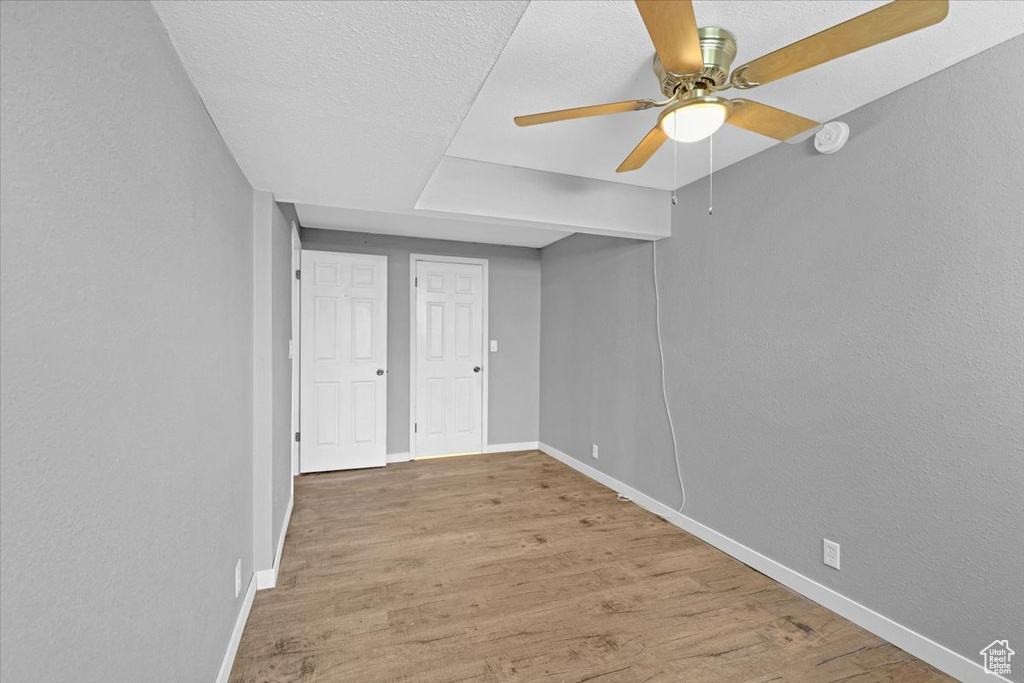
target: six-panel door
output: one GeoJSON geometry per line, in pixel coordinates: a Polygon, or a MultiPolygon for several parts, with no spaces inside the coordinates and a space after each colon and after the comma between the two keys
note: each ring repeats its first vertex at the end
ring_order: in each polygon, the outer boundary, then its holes
{"type": "Polygon", "coordinates": [[[301,258],[301,333],[300,472],[306,472],[384,466],[386,462],[387,257],[303,250],[301,258]]]}
{"type": "Polygon", "coordinates": [[[481,452],[483,448],[482,437],[483,343],[483,266],[475,264],[416,261],[416,408],[415,421],[416,457],[446,454],[481,452]]]}

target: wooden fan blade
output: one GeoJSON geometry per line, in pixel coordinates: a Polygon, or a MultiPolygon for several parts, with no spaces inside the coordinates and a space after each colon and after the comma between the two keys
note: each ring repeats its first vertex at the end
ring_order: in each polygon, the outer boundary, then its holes
{"type": "Polygon", "coordinates": [[[620,165],[615,171],[619,173],[636,170],[643,166],[668,138],[658,124],[654,126],[620,165]]]}
{"type": "Polygon", "coordinates": [[[703,71],[704,65],[697,29],[697,25],[691,0],[634,0],[663,66],[667,71],[678,74],[691,74],[703,71]]]}
{"type": "Polygon", "coordinates": [[[948,15],[948,0],[897,0],[888,4],[791,44],[737,68],[733,74],[733,86],[747,88],[771,82],[826,62],[941,22],[948,15]]]}
{"type": "Polygon", "coordinates": [[[744,99],[733,99],[731,111],[726,121],[729,124],[782,141],[792,138],[821,124],[814,121],[789,112],[756,102],[744,99]]]}
{"type": "Polygon", "coordinates": [[[644,110],[657,105],[653,100],[633,100],[605,104],[588,106],[514,117],[517,126],[528,126],[573,119],[644,110]]]}

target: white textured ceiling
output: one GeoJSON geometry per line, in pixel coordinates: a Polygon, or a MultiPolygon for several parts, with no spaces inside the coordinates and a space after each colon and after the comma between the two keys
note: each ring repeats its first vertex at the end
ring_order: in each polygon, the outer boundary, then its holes
{"type": "MultiPolygon", "coordinates": [[[[521,129],[511,123],[516,114],[661,94],[649,67],[653,50],[632,1],[526,3],[520,0],[320,2],[272,0],[261,2],[183,2],[156,0],[154,5],[216,125],[253,186],[297,205],[303,225],[348,228],[379,232],[402,226],[416,234],[418,225],[432,237],[538,245],[579,230],[601,232],[600,201],[583,203],[573,224],[564,223],[558,192],[598,197],[606,203],[619,196],[608,182],[665,190],[701,178],[707,171],[706,145],[680,146],[676,183],[668,145],[642,171],[615,175],[614,169],[657,118],[651,111],[521,129]],[[478,173],[497,164],[516,172],[518,188],[537,188],[549,178],[557,181],[543,192],[512,197],[524,211],[509,211],[507,199],[494,194],[495,208],[457,189],[471,184],[442,171],[455,167],[468,181],[478,173]],[[446,155],[468,160],[462,167],[441,164],[446,155]],[[422,202],[428,183],[449,193],[431,192],[430,202],[422,202]],[[556,180],[573,175],[588,186],[556,180]],[[359,212],[383,212],[381,221],[359,212]]],[[[1022,3],[953,0],[949,18],[942,24],[751,91],[746,96],[825,122],[1024,31],[1022,3]]],[[[736,65],[874,7],[881,2],[694,0],[698,23],[723,26],[738,35],[736,65]]],[[[741,160],[774,144],[766,138],[727,126],[715,136],[715,168],[741,160]]],[[[668,201],[660,196],[636,194],[629,199],[642,203],[668,201]]],[[[668,225],[644,226],[649,234],[663,234],[668,225]]]]}
{"type": "Polygon", "coordinates": [[[538,248],[568,236],[571,232],[552,225],[537,226],[497,218],[454,216],[435,211],[417,211],[413,213],[398,213],[352,209],[305,204],[294,204],[300,224],[306,227],[423,238],[485,243],[538,248]]]}
{"type": "Polygon", "coordinates": [[[185,67],[236,160],[254,188],[272,191],[280,200],[379,211],[411,210],[527,5],[523,0],[460,2],[421,0],[401,2],[318,2],[283,0],[218,2],[159,0],[153,3],[185,67]]]}
{"type": "MultiPolygon", "coordinates": [[[[633,2],[534,1],[528,8],[448,150],[449,156],[663,189],[682,186],[708,174],[708,143],[678,144],[676,173],[672,173],[673,147],[667,143],[643,169],[625,174],[615,174],[615,169],[657,120],[657,109],[522,128],[513,125],[512,116],[634,98],[664,99],[650,65],[654,51],[633,2]]],[[[754,89],[725,91],[726,97],[745,97],[826,122],[1024,32],[1024,5],[1018,2],[952,0],[948,17],[942,23],[754,89]]],[[[770,1],[694,0],[698,25],[725,27],[737,37],[736,66],[881,5],[879,0],[834,1],[782,0],[770,1]]],[[[715,169],[730,165],[779,142],[727,125],[714,135],[715,169]]]]}

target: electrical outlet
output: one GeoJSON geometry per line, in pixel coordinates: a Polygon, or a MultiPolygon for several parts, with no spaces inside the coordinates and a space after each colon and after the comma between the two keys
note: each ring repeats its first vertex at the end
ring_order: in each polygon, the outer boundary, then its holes
{"type": "Polygon", "coordinates": [[[599,449],[597,444],[593,444],[592,447],[592,458],[594,459],[598,459],[599,457],[599,449]]]}
{"type": "Polygon", "coordinates": [[[823,538],[823,563],[838,570],[840,569],[840,544],[823,538]]]}
{"type": "Polygon", "coordinates": [[[235,582],[235,595],[236,599],[239,596],[241,588],[241,560],[239,559],[236,564],[234,576],[235,582]]]}

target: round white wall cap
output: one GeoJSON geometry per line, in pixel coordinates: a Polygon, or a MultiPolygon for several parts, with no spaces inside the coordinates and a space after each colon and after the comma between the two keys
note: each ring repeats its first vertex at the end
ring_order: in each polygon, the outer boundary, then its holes
{"type": "Polygon", "coordinates": [[[823,128],[816,133],[814,137],[814,144],[815,148],[819,153],[826,154],[831,154],[837,151],[843,147],[849,138],[849,126],[842,122],[831,122],[824,124],[823,128]]]}

